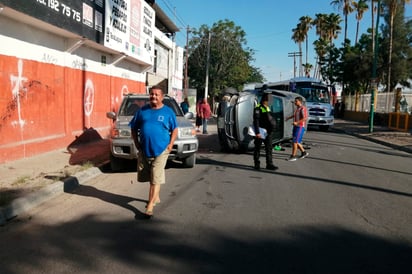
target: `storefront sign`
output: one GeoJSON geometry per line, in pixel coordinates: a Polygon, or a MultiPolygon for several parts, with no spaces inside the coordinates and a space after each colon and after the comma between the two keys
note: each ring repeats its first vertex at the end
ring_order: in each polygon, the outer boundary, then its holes
{"type": "Polygon", "coordinates": [[[103,44],[104,9],[105,9],[103,0],[0,0],[4,5],[45,22],[49,23],[55,26],[77,34],[95,42],[103,44]]]}
{"type": "Polygon", "coordinates": [[[143,0],[0,0],[0,4],[18,11],[45,22],[74,33],[138,60],[143,63],[148,64],[153,64],[154,48],[154,35],[153,31],[155,23],[155,13],[152,7],[143,0]]]}
{"type": "Polygon", "coordinates": [[[153,32],[155,17],[155,11],[143,0],[106,0],[106,13],[105,20],[106,24],[104,45],[114,50],[125,53],[125,54],[148,64],[153,64],[152,56],[154,55],[154,36],[153,32]]]}

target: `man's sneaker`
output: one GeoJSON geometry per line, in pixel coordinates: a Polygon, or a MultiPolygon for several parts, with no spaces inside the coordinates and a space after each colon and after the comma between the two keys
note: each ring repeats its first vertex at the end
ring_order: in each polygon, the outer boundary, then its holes
{"type": "Polygon", "coordinates": [[[254,167],[255,170],[260,170],[260,164],[255,164],[254,167]]]}
{"type": "Polygon", "coordinates": [[[304,151],[299,158],[302,159],[308,156],[310,154],[308,152],[304,151]]]}
{"type": "Polygon", "coordinates": [[[295,156],[291,156],[286,160],[289,161],[296,161],[297,159],[297,157],[295,156]]]}
{"type": "Polygon", "coordinates": [[[278,168],[278,167],[272,164],[270,164],[266,166],[266,169],[271,170],[277,170],[278,168]]]}

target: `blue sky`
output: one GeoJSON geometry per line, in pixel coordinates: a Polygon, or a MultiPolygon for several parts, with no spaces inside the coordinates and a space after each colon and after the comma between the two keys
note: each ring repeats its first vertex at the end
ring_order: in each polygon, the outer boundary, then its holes
{"type": "MultiPolygon", "coordinates": [[[[261,69],[265,78],[270,81],[284,80],[293,77],[294,72],[293,67],[294,58],[288,57],[288,53],[299,51],[298,46],[291,40],[292,30],[298,23],[301,16],[309,16],[314,18],[317,13],[342,13],[330,4],[331,0],[264,0],[258,1],[236,0],[156,0],[156,2],[181,30],[177,35],[176,39],[177,45],[184,46],[186,42],[186,27],[198,28],[203,24],[210,26],[219,21],[227,19],[232,21],[246,32],[247,45],[255,51],[255,66],[261,69]]],[[[314,28],[309,32],[309,47],[308,62],[315,65],[315,56],[312,45],[313,41],[317,39],[314,28]]],[[[355,40],[356,26],[355,14],[350,14],[348,28],[348,37],[352,42],[355,40]]],[[[361,34],[371,25],[371,13],[367,10],[361,23],[361,34]]],[[[344,35],[344,23],[342,20],[342,31],[335,45],[340,45],[344,35]]],[[[408,4],[405,16],[412,17],[412,5],[408,4]]],[[[302,53],[305,54],[304,44],[302,53]]]]}

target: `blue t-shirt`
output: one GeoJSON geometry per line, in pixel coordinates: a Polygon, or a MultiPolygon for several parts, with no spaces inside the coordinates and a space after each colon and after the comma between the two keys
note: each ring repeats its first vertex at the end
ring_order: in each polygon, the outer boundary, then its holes
{"type": "Polygon", "coordinates": [[[176,116],[172,109],[165,105],[159,109],[152,109],[148,103],[138,111],[135,114],[129,125],[133,131],[140,130],[139,136],[140,138],[140,145],[146,157],[156,157],[162,153],[167,147],[170,142],[170,134],[177,126],[177,121],[176,116]]]}

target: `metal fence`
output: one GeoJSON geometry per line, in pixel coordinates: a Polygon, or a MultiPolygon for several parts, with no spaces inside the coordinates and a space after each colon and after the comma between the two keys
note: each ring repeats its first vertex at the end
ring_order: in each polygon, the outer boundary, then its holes
{"type": "MultiPolygon", "coordinates": [[[[375,112],[386,113],[395,112],[396,110],[395,102],[398,100],[399,104],[399,108],[400,112],[407,112],[411,115],[412,107],[412,93],[403,93],[398,97],[396,92],[392,92],[388,93],[377,93],[377,96],[375,98],[375,112]]],[[[345,110],[355,111],[362,112],[370,112],[371,102],[371,94],[364,94],[360,95],[345,95],[344,101],[345,103],[345,110]]]]}

